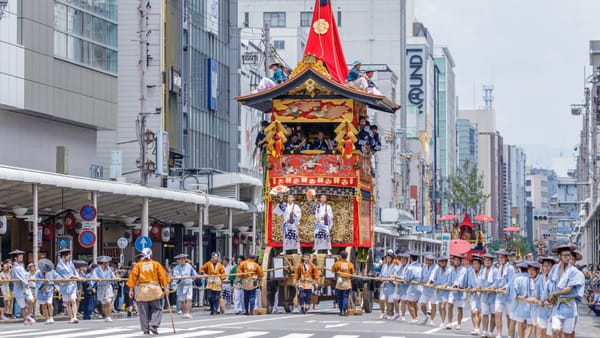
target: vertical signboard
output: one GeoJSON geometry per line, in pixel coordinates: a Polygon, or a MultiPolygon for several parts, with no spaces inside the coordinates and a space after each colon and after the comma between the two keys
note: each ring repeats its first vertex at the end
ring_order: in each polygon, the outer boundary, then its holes
{"type": "Polygon", "coordinates": [[[218,66],[217,62],[213,59],[209,58],[207,61],[207,77],[208,75],[207,82],[207,109],[214,110],[218,110],[218,102],[217,98],[218,88],[218,66]]]}
{"type": "Polygon", "coordinates": [[[407,74],[406,78],[407,98],[407,137],[417,137],[419,131],[426,131],[426,125],[427,104],[426,91],[427,86],[426,69],[426,55],[424,46],[414,46],[407,46],[406,53],[406,64],[407,74]]]}
{"type": "Polygon", "coordinates": [[[450,252],[450,233],[442,233],[442,240],[440,254],[442,256],[449,256],[450,252]]]}
{"type": "Polygon", "coordinates": [[[205,11],[206,15],[206,25],[207,31],[213,34],[218,35],[219,29],[219,0],[206,0],[206,7],[205,11]]]}
{"type": "Polygon", "coordinates": [[[169,151],[170,153],[168,132],[164,131],[157,132],[156,149],[156,165],[155,174],[161,176],[168,176],[169,172],[169,151]]]}

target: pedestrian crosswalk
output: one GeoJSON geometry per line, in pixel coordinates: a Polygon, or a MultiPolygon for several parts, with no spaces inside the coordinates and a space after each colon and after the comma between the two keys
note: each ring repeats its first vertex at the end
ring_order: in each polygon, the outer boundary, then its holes
{"type": "MultiPolygon", "coordinates": [[[[159,328],[159,335],[171,338],[191,338],[195,337],[216,338],[257,338],[261,337],[268,338],[365,338],[406,338],[402,336],[391,336],[387,335],[378,337],[371,334],[363,334],[365,335],[353,334],[348,335],[340,334],[336,334],[324,335],[323,332],[317,333],[302,332],[290,333],[263,331],[249,331],[229,330],[231,331],[205,329],[201,328],[182,328],[178,329],[174,335],[171,328],[159,328]]],[[[134,328],[130,326],[114,327],[102,329],[76,328],[52,328],[39,326],[41,327],[26,327],[19,329],[0,331],[0,338],[19,337],[50,338],[95,338],[100,337],[123,338],[128,338],[139,337],[141,333],[138,328],[134,328]]]]}

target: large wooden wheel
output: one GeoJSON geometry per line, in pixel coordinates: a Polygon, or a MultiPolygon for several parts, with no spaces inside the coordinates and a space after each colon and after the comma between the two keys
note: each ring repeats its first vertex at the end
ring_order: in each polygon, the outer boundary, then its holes
{"type": "MultiPolygon", "coordinates": [[[[274,298],[277,282],[271,279],[272,272],[265,272],[265,277],[262,281],[262,290],[261,294],[263,307],[267,309],[267,313],[272,313],[273,308],[274,304],[274,298]]],[[[274,267],[273,258],[276,253],[274,248],[267,246],[263,254],[262,269],[265,271],[274,267]]]]}

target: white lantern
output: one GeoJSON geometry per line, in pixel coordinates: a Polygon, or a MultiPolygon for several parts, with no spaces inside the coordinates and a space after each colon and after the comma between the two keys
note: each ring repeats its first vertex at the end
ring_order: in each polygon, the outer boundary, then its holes
{"type": "Polygon", "coordinates": [[[171,235],[171,231],[170,227],[166,226],[163,226],[161,230],[161,238],[163,242],[168,242],[170,239],[171,235]]]}
{"type": "Polygon", "coordinates": [[[183,226],[186,228],[190,228],[193,227],[194,223],[195,222],[189,221],[187,222],[183,222],[183,226]]]}
{"type": "Polygon", "coordinates": [[[8,226],[7,221],[7,217],[5,216],[0,216],[0,235],[4,235],[6,232],[8,226]]]}

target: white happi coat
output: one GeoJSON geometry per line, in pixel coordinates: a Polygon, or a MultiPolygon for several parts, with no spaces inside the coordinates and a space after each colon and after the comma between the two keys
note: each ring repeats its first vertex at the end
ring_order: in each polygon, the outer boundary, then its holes
{"type": "Polygon", "coordinates": [[[327,250],[331,249],[331,243],[330,232],[333,227],[333,213],[332,209],[330,205],[320,203],[315,206],[314,211],[315,218],[316,220],[314,234],[314,250],[327,250]]]}
{"type": "Polygon", "coordinates": [[[300,243],[298,227],[301,216],[301,209],[297,204],[293,203],[289,204],[285,202],[281,202],[273,208],[273,213],[279,216],[283,215],[284,220],[282,225],[283,251],[296,249],[300,250],[300,243]]]}

